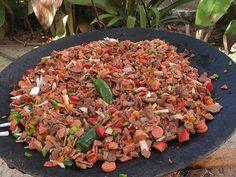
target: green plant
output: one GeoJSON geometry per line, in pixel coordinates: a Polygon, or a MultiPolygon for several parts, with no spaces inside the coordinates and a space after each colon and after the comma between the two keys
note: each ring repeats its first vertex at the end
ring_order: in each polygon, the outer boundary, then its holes
{"type": "Polygon", "coordinates": [[[200,0],[197,9],[195,21],[195,24],[199,26],[200,28],[196,33],[196,38],[203,40],[207,42],[211,34],[214,29],[217,22],[224,16],[226,16],[229,12],[230,6],[234,10],[230,13],[233,13],[229,16],[232,18],[232,15],[235,19],[231,20],[226,29],[224,33],[223,40],[224,46],[226,51],[228,52],[228,46],[227,37],[228,35],[232,36],[236,36],[236,7],[232,0],[200,0]]]}
{"type": "Polygon", "coordinates": [[[107,27],[114,27],[121,26],[130,28],[137,27],[145,28],[148,27],[153,27],[157,28],[162,24],[170,23],[175,22],[185,22],[184,20],[177,18],[179,17],[173,16],[171,14],[171,10],[181,5],[189,2],[193,0],[179,0],[173,3],[166,7],[162,8],[159,6],[166,0],[152,0],[147,4],[142,0],[136,0],[138,1],[130,0],[107,0],[107,2],[110,2],[112,8],[115,13],[112,13],[105,10],[107,8],[104,8],[105,13],[100,14],[97,18],[96,18],[90,23],[92,24],[96,23],[100,21],[104,21],[107,27]]]}

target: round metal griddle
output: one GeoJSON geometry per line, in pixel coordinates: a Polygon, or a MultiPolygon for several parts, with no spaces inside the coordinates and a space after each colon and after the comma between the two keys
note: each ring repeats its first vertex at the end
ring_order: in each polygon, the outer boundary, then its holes
{"type": "MultiPolygon", "coordinates": [[[[150,159],[138,158],[132,160],[124,163],[117,163],[117,171],[105,175],[101,170],[101,163],[97,163],[92,169],[84,170],[74,167],[63,169],[57,168],[44,168],[43,164],[47,159],[42,158],[40,153],[35,151],[31,158],[24,158],[25,149],[23,147],[27,144],[16,143],[12,136],[6,137],[0,137],[0,156],[7,162],[9,166],[14,167],[26,173],[39,177],[62,177],[66,176],[81,177],[89,176],[93,177],[100,176],[117,176],[121,173],[126,173],[130,177],[135,177],[146,176],[144,177],[159,176],[183,168],[213,151],[221,144],[225,142],[231,135],[234,131],[236,126],[236,65],[228,66],[229,58],[208,44],[182,34],[151,29],[108,29],[104,30],[96,31],[81,34],[65,38],[40,47],[26,54],[19,59],[15,61],[3,71],[0,74],[0,116],[9,115],[9,92],[16,87],[17,81],[20,79],[27,69],[35,67],[42,57],[47,56],[54,50],[60,50],[86,42],[102,39],[106,37],[115,38],[121,40],[128,39],[132,41],[149,40],[159,38],[164,40],[177,47],[179,52],[185,49],[196,55],[191,61],[192,65],[198,68],[200,73],[206,71],[211,74],[216,73],[220,75],[220,79],[214,82],[214,90],[213,97],[222,97],[217,101],[224,106],[223,110],[219,113],[215,115],[215,120],[208,122],[209,129],[208,133],[199,135],[193,135],[190,141],[179,145],[176,140],[168,144],[169,148],[162,154],[152,150],[152,155],[150,159]],[[231,91],[224,91],[219,88],[226,83],[231,91]],[[173,161],[173,165],[168,163],[169,157],[173,161]],[[228,73],[223,74],[223,69],[228,69],[228,73]]],[[[6,129],[0,129],[1,132],[6,129]]]]}

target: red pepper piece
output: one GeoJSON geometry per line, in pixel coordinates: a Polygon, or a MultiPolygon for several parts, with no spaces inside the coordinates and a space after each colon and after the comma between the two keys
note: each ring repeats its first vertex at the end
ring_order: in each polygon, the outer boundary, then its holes
{"type": "Polygon", "coordinates": [[[157,150],[161,152],[162,152],[168,148],[166,147],[168,147],[166,143],[162,142],[157,142],[153,144],[152,147],[157,150]]]}
{"type": "Polygon", "coordinates": [[[179,132],[178,133],[178,139],[179,143],[185,142],[190,140],[190,137],[188,131],[185,129],[184,129],[179,132]]]}
{"type": "Polygon", "coordinates": [[[90,63],[84,63],[84,65],[83,66],[88,69],[92,67],[92,64],[90,63]]]}
{"type": "Polygon", "coordinates": [[[69,98],[73,103],[77,104],[79,101],[78,97],[76,96],[69,96],[69,98]]]}
{"type": "Polygon", "coordinates": [[[89,118],[88,117],[87,122],[93,125],[96,125],[99,121],[99,119],[97,118],[89,118]]]}
{"type": "Polygon", "coordinates": [[[14,121],[11,121],[10,124],[9,131],[11,132],[15,131],[18,123],[14,121]]]}
{"type": "Polygon", "coordinates": [[[97,125],[96,132],[98,137],[103,137],[105,133],[105,130],[103,126],[99,125],[98,127],[97,125]]]}

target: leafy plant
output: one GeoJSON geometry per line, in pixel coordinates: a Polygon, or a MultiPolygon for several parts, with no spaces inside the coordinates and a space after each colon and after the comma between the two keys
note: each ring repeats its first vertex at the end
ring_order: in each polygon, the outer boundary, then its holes
{"type": "MultiPolygon", "coordinates": [[[[197,9],[195,21],[195,24],[199,26],[200,28],[196,33],[196,38],[206,41],[208,41],[209,38],[211,34],[214,29],[217,22],[224,16],[228,13],[230,7],[236,6],[233,4],[233,0],[200,0],[197,9]]],[[[223,37],[223,41],[225,48],[226,51],[228,51],[228,46],[227,37],[228,35],[235,36],[236,36],[236,11],[233,11],[235,19],[231,21],[226,29],[223,37]]]]}
{"type": "MultiPolygon", "coordinates": [[[[162,8],[160,7],[165,0],[151,0],[147,5],[144,1],[140,0],[135,1],[133,0],[110,0],[111,5],[112,3],[112,9],[117,13],[111,13],[107,12],[100,15],[91,22],[91,24],[98,23],[100,19],[100,21],[104,21],[107,27],[111,27],[124,26],[129,28],[138,27],[144,28],[149,27],[153,27],[157,28],[162,24],[170,23],[175,22],[187,22],[183,20],[171,15],[171,10],[181,5],[189,2],[193,0],[178,0],[175,2],[166,7],[162,8]]],[[[102,8],[105,9],[107,8],[102,8]]]]}

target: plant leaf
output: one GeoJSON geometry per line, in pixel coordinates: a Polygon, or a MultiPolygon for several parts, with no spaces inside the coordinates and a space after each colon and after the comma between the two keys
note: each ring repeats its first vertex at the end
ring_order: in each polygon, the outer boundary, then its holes
{"type": "MultiPolygon", "coordinates": [[[[55,31],[51,31],[55,33],[55,36],[53,40],[56,40],[66,36],[66,26],[68,18],[68,15],[65,15],[62,11],[58,11],[56,14],[54,21],[52,26],[54,26],[54,29],[55,31]]],[[[53,28],[51,29],[52,30],[53,30],[53,28]]]]}
{"type": "Polygon", "coordinates": [[[154,22],[155,20],[155,25],[153,26],[158,27],[160,24],[160,14],[159,10],[155,7],[151,7],[150,10],[155,14],[155,18],[154,22]]]}
{"type": "Polygon", "coordinates": [[[30,0],[28,2],[28,15],[32,14],[33,12],[32,1],[30,0]]]}
{"type": "Polygon", "coordinates": [[[50,27],[52,23],[57,10],[61,5],[62,4],[62,0],[32,0],[32,6],[35,14],[40,23],[44,29],[46,29],[50,27]]]}
{"type": "Polygon", "coordinates": [[[236,35],[236,19],[235,19],[231,21],[228,26],[225,32],[225,34],[227,34],[236,35]]]}
{"type": "Polygon", "coordinates": [[[140,27],[142,28],[146,28],[147,26],[147,18],[144,7],[143,6],[139,4],[138,7],[138,11],[140,19],[140,27]]]}
{"type": "Polygon", "coordinates": [[[200,0],[199,4],[198,4],[195,21],[195,24],[200,26],[207,27],[214,25],[227,11],[227,10],[230,6],[233,0],[200,0]]]}
{"type": "MultiPolygon", "coordinates": [[[[98,16],[99,20],[100,20],[111,17],[115,17],[117,15],[111,14],[102,14],[98,16]]],[[[89,24],[93,24],[98,22],[97,18],[93,18],[95,19],[89,24]]]]}
{"type": "Polygon", "coordinates": [[[5,35],[5,29],[2,27],[0,27],[0,39],[3,39],[5,35]]]}
{"type": "MultiPolygon", "coordinates": [[[[109,13],[113,14],[117,14],[116,7],[111,4],[109,0],[94,0],[94,4],[97,5],[95,6],[102,9],[109,13]]],[[[68,0],[70,3],[80,5],[88,6],[92,6],[92,4],[91,0],[68,0]]]]}
{"type": "Polygon", "coordinates": [[[160,6],[165,0],[152,0],[148,3],[147,7],[156,7],[156,8],[160,6]]]}
{"type": "Polygon", "coordinates": [[[127,18],[127,22],[126,27],[129,28],[134,28],[136,23],[136,17],[132,16],[128,16],[127,18]]]}
{"type": "Polygon", "coordinates": [[[160,10],[160,16],[163,16],[171,12],[172,9],[173,11],[173,9],[189,2],[194,1],[192,0],[179,0],[175,2],[164,8],[160,10]]]}
{"type": "Polygon", "coordinates": [[[0,27],[3,26],[3,25],[5,21],[5,8],[0,0],[0,27]]]}
{"type": "Polygon", "coordinates": [[[115,17],[110,20],[107,25],[107,27],[111,27],[112,26],[122,19],[124,19],[122,17],[118,16],[119,17],[115,17]]]}
{"type": "Polygon", "coordinates": [[[73,35],[74,33],[74,26],[73,15],[72,4],[67,1],[69,0],[65,0],[63,1],[64,3],[65,11],[68,16],[68,21],[67,25],[69,30],[70,35],[73,35]]]}

